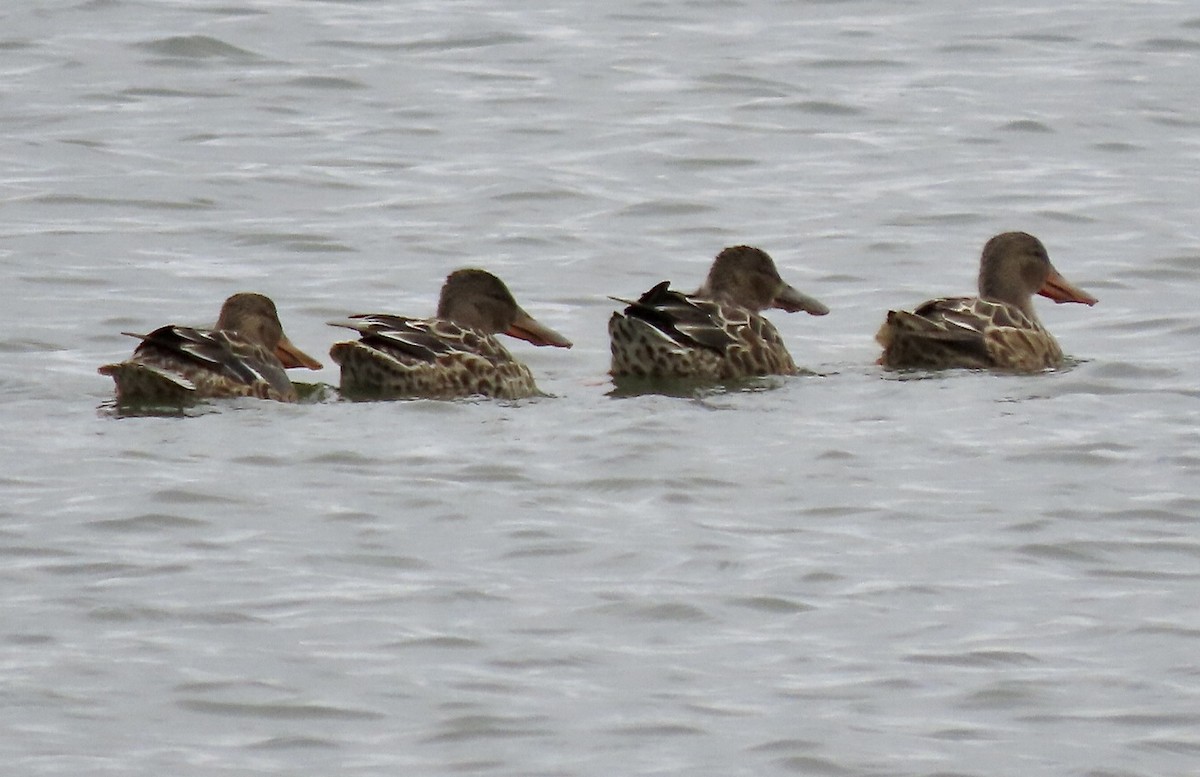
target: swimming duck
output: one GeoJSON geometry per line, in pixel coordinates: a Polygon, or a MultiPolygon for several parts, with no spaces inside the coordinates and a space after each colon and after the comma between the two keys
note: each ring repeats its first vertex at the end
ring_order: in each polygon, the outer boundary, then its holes
{"type": "Polygon", "coordinates": [[[122,333],[142,340],[129,360],[99,367],[98,371],[115,379],[118,403],[156,403],[181,404],[205,398],[250,396],[288,402],[295,401],[298,395],[284,369],[295,367],[320,369],[322,365],[292,344],[283,331],[275,305],[269,297],[255,293],[237,293],[223,303],[216,326],[211,329],[166,325],[146,334],[122,333]]]}
{"type": "Polygon", "coordinates": [[[817,300],[798,291],[782,280],[770,255],[758,248],[743,245],[725,248],[717,255],[703,285],[691,295],[670,289],[669,281],[660,282],[635,301],[613,298],[628,305],[623,312],[614,312],[608,324],[611,347],[611,375],[615,378],[689,379],[719,381],[766,375],[791,375],[798,370],[776,328],[758,313],[770,307],[790,312],[805,311],[812,315],[826,315],[829,309],[817,300]]]}
{"type": "Polygon", "coordinates": [[[514,358],[493,335],[499,332],[541,346],[572,347],[572,343],[554,330],[536,321],[520,307],[507,287],[498,277],[481,269],[460,269],[450,274],[443,285],[435,318],[421,319],[382,314],[366,314],[328,323],[358,331],[360,340],[335,343],[329,354],[341,367],[341,392],[352,398],[421,398],[450,399],[476,395],[513,400],[541,394],[528,367],[514,358]]]}
{"type": "Polygon", "coordinates": [[[1068,282],[1052,265],[1044,245],[1034,236],[1024,232],[1005,232],[992,237],[983,248],[978,282],[979,296],[935,299],[924,303],[911,312],[891,310],[875,338],[884,348],[879,364],[893,368],[996,368],[1006,370],[1032,372],[1059,366],[1064,358],[1060,346],[1038,319],[1031,302],[1035,292],[1059,303],[1074,302],[1092,306],[1099,300],[1068,282]]]}

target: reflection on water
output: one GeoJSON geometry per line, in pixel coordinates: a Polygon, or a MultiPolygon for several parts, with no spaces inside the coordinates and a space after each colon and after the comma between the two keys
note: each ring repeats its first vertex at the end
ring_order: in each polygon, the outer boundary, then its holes
{"type": "Polygon", "coordinates": [[[702,400],[708,397],[733,392],[746,392],[750,393],[774,390],[782,387],[788,379],[783,376],[766,376],[729,380],[714,384],[710,381],[706,381],[678,378],[640,378],[627,376],[612,380],[613,389],[607,395],[615,398],[630,397],[645,394],[658,394],[669,396],[702,400]]]}

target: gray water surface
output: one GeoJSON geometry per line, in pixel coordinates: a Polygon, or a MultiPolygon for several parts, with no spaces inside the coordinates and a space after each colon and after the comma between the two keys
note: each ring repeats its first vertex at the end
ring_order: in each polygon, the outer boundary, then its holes
{"type": "MultiPolygon", "coordinates": [[[[11,775],[1036,775],[1104,777],[1193,775],[1200,755],[1200,484],[1200,370],[1197,365],[1200,12],[1191,3],[709,2],[522,3],[72,2],[21,3],[0,14],[0,272],[3,279],[0,498],[0,758],[11,775]],[[239,289],[270,293],[294,342],[321,357],[340,334],[323,323],[356,311],[429,315],[444,275],[467,264],[500,274],[528,311],[575,341],[572,351],[510,345],[552,397],[524,402],[214,402],[177,417],[123,417],[111,408],[112,383],[94,370],[132,350],[121,331],[214,320],[221,300],[239,289]],[[772,315],[806,374],[739,391],[615,398],[606,374],[608,295],[632,297],[664,278],[691,289],[719,248],[741,242],[769,250],[789,282],[830,304],[830,316],[772,315]],[[1035,303],[1073,363],[1046,375],[901,376],[878,369],[873,335],[886,310],[972,289],[982,242],[1008,228],[1038,234],[1064,275],[1101,299],[1097,307],[1035,303]]],[[[336,386],[335,366],[296,379],[336,386]]]]}

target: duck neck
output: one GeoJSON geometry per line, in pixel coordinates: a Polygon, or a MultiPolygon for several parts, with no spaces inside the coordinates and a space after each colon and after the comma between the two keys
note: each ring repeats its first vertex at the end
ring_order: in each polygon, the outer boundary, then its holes
{"type": "Polygon", "coordinates": [[[986,266],[981,269],[979,280],[979,289],[980,297],[986,300],[1008,304],[1019,309],[1032,320],[1037,320],[1032,301],[1032,296],[1027,289],[1024,279],[1019,276],[1009,275],[990,271],[991,267],[986,266]]]}

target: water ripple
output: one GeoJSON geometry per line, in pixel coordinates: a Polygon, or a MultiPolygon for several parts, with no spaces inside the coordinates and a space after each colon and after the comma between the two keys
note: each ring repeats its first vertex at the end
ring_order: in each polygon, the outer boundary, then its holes
{"type": "Polygon", "coordinates": [[[336,720],[350,721],[361,720],[376,720],[384,718],[382,714],[368,710],[309,703],[247,703],[221,702],[196,699],[183,699],[175,703],[180,709],[223,717],[232,717],[283,720],[309,720],[313,721],[336,720]]]}
{"type": "Polygon", "coordinates": [[[181,763],[227,773],[572,775],[656,773],[890,775],[1191,773],[1197,751],[1195,710],[1200,493],[1200,332],[1194,81],[1200,15],[1184,3],[1006,4],[815,2],[767,11],[741,2],[594,4],[369,3],[145,4],[100,1],[8,4],[0,50],[7,123],[0,179],[5,299],[0,555],[4,560],[5,762],[15,774],[169,773],[181,763]],[[295,342],[318,354],[336,338],[323,321],[367,308],[425,314],[449,270],[472,264],[499,271],[524,306],[577,341],[569,353],[505,341],[555,399],[526,403],[336,402],[337,366],[307,376],[305,403],[211,402],[175,417],[121,415],[96,367],[132,350],[119,331],[143,331],[178,316],[209,323],[221,299],[246,287],[271,293],[295,342]],[[607,375],[609,294],[633,296],[664,278],[694,289],[722,245],[763,245],[792,281],[832,303],[824,319],[767,314],[811,375],[726,388],[618,396],[607,375]],[[878,369],[873,335],[886,310],[974,287],[980,245],[1006,228],[1039,234],[1064,272],[1103,299],[1094,309],[1033,303],[1076,361],[1046,375],[895,374],[878,369]]]}
{"type": "Polygon", "coordinates": [[[252,61],[260,59],[258,55],[250,51],[230,44],[216,38],[202,35],[170,36],[131,44],[136,48],[171,58],[194,59],[225,59],[235,61],[252,61]]]}
{"type": "Polygon", "coordinates": [[[441,731],[426,738],[426,742],[451,742],[458,743],[492,739],[507,739],[551,736],[552,730],[544,726],[548,722],[540,716],[465,715],[439,721],[438,726],[441,731]]]}
{"type": "Polygon", "coordinates": [[[207,521],[177,515],[157,513],[147,513],[125,518],[109,519],[92,522],[88,525],[101,530],[120,532],[149,532],[172,531],[178,529],[186,529],[199,528],[209,525],[207,521]]]}

